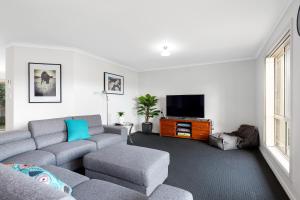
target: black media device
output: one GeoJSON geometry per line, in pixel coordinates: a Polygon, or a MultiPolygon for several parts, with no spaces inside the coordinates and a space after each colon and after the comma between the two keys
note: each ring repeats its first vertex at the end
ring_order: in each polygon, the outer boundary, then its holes
{"type": "Polygon", "coordinates": [[[167,113],[166,113],[168,117],[183,117],[200,118],[204,118],[205,116],[205,96],[203,95],[167,95],[166,99],[167,109],[167,113]]]}

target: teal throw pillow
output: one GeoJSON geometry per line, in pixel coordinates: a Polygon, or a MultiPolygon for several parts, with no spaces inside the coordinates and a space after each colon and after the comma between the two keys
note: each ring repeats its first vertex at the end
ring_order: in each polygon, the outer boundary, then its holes
{"type": "Polygon", "coordinates": [[[68,134],[68,142],[80,140],[85,139],[91,138],[90,137],[88,130],[88,122],[85,120],[65,120],[67,126],[68,134]]]}
{"type": "Polygon", "coordinates": [[[30,177],[41,183],[47,184],[48,185],[56,189],[71,195],[72,191],[72,188],[68,185],[63,182],[54,176],[53,174],[46,170],[40,167],[32,165],[22,164],[4,164],[9,167],[10,167],[14,170],[22,173],[29,176],[30,177]]]}

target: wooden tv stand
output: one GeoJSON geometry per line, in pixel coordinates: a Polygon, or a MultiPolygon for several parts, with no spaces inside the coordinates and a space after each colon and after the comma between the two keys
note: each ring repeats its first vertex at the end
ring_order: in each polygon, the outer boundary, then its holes
{"type": "Polygon", "coordinates": [[[160,136],[164,136],[181,138],[185,138],[197,140],[208,140],[210,134],[212,129],[212,125],[211,120],[198,120],[178,119],[170,119],[164,118],[166,119],[160,119],[160,136]],[[181,133],[186,131],[188,133],[185,135],[181,135],[183,134],[181,133]]]}

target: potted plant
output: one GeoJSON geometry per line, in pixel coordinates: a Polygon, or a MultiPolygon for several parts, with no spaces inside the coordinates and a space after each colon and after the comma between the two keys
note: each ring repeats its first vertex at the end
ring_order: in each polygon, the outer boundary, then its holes
{"type": "Polygon", "coordinates": [[[123,112],[119,112],[117,113],[119,118],[119,123],[122,124],[124,123],[124,117],[125,113],[123,112]]]}
{"type": "Polygon", "coordinates": [[[137,102],[138,100],[138,114],[140,115],[144,115],[145,117],[145,121],[146,122],[142,123],[142,132],[148,133],[152,133],[153,124],[149,121],[150,119],[155,117],[159,115],[160,111],[155,107],[157,104],[158,100],[156,96],[152,96],[149,94],[144,95],[146,96],[142,96],[138,97],[137,102]]]}

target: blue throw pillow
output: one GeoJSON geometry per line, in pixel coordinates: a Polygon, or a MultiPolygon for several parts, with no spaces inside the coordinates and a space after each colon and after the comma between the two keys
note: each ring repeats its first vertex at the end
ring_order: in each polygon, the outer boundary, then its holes
{"type": "Polygon", "coordinates": [[[67,126],[68,134],[68,142],[72,141],[83,140],[81,139],[86,139],[90,138],[90,136],[88,130],[88,122],[85,120],[65,120],[67,126]]]}
{"type": "Polygon", "coordinates": [[[4,164],[9,167],[10,167],[14,170],[22,173],[29,176],[30,177],[41,183],[47,184],[48,185],[56,189],[71,195],[72,191],[72,188],[68,185],[63,182],[54,176],[53,174],[46,170],[40,167],[32,165],[22,164],[4,164]]]}

